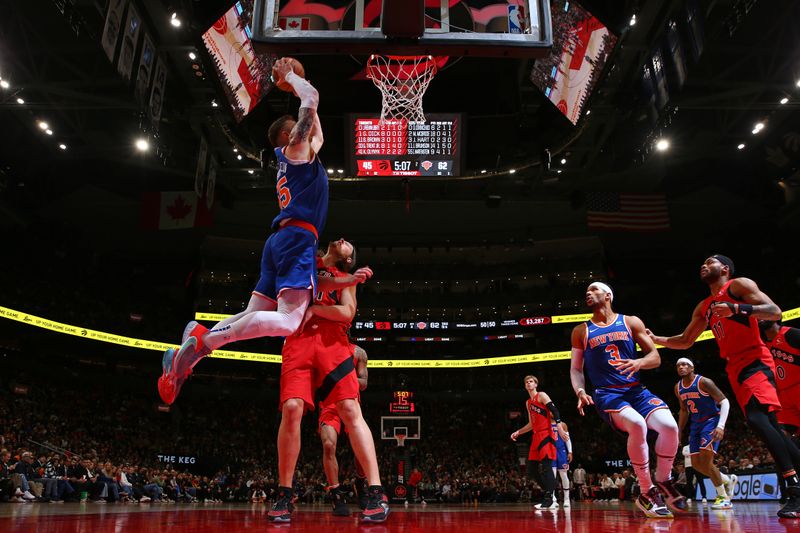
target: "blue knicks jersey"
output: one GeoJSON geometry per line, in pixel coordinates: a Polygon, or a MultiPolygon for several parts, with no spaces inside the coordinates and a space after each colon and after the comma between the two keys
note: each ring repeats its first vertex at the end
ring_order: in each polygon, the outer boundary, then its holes
{"type": "Polygon", "coordinates": [[[707,393],[701,390],[699,386],[701,375],[696,375],[694,380],[688,387],[684,387],[682,378],[678,384],[678,393],[682,403],[685,405],[690,417],[690,422],[695,423],[702,422],[719,415],[719,408],[715,400],[707,393]]]}
{"type": "Polygon", "coordinates": [[[313,159],[307,163],[293,164],[284,154],[281,148],[275,148],[278,166],[277,181],[276,187],[279,206],[281,210],[272,223],[273,231],[278,228],[282,220],[291,219],[302,221],[312,224],[320,235],[323,231],[326,221],[328,205],[328,181],[326,171],[319,159],[318,155],[314,155],[313,159]]]}
{"type": "Polygon", "coordinates": [[[637,359],[636,346],[623,314],[618,314],[612,324],[602,327],[595,324],[590,320],[586,322],[587,330],[586,344],[584,354],[584,368],[595,388],[623,388],[638,384],[639,380],[638,372],[627,378],[616,369],[622,359],[637,359]]]}
{"type": "Polygon", "coordinates": [[[563,440],[558,432],[558,424],[552,423],[551,425],[554,436],[555,443],[557,451],[562,451],[562,449],[565,454],[567,449],[566,446],[566,442],[563,440]]]}

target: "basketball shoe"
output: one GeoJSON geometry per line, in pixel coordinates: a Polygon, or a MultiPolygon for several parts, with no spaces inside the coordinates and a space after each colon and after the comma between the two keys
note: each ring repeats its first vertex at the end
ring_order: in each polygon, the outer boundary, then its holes
{"type": "Polygon", "coordinates": [[[673,512],[683,513],[688,512],[688,505],[686,501],[686,497],[679,492],[674,486],[671,480],[667,480],[663,482],[657,482],[657,486],[663,494],[667,505],[673,512]]]}
{"type": "Polygon", "coordinates": [[[710,507],[713,509],[718,509],[723,510],[732,509],[732,504],[729,498],[724,496],[718,495],[710,507]]]}
{"type": "Polygon", "coordinates": [[[788,501],[777,513],[780,518],[800,518],[800,486],[796,485],[787,487],[786,492],[788,496],[788,501]]]}
{"type": "Polygon", "coordinates": [[[176,351],[171,348],[165,351],[162,361],[162,375],[158,381],[158,389],[160,397],[166,404],[173,404],[179,393],[183,384],[191,373],[194,366],[206,355],[211,352],[201,341],[202,336],[208,329],[193,320],[187,325],[182,336],[182,346],[176,351]]]}
{"type": "Polygon", "coordinates": [[[332,514],[336,516],[350,516],[350,512],[344,499],[344,494],[340,486],[338,486],[329,490],[329,495],[332,506],[332,514]]]}
{"type": "Polygon", "coordinates": [[[739,477],[734,474],[730,474],[728,477],[728,481],[725,485],[725,489],[727,494],[729,498],[733,498],[734,494],[734,490],[736,486],[739,477]]]}
{"type": "Polygon", "coordinates": [[[552,509],[555,510],[558,506],[555,500],[552,492],[545,492],[542,497],[542,500],[538,503],[534,505],[535,509],[542,510],[552,509]]]}
{"type": "Polygon", "coordinates": [[[268,520],[272,522],[291,522],[291,514],[294,510],[294,506],[292,503],[292,489],[287,487],[279,487],[277,499],[268,513],[268,520]]]}
{"type": "Polygon", "coordinates": [[[382,522],[386,520],[390,512],[388,503],[388,499],[381,486],[370,486],[368,490],[368,502],[366,507],[361,514],[361,520],[365,522],[382,522]]]}
{"type": "Polygon", "coordinates": [[[646,494],[642,493],[636,500],[635,505],[649,518],[673,518],[673,514],[666,506],[662,495],[657,487],[653,486],[646,494]]]}

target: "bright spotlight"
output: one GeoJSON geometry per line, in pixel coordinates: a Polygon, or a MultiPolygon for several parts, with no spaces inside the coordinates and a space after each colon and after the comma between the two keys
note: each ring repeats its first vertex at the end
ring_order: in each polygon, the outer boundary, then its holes
{"type": "Polygon", "coordinates": [[[250,169],[249,171],[248,169],[248,174],[252,175],[254,174],[254,170],[250,169]]]}
{"type": "Polygon", "coordinates": [[[741,143],[737,145],[737,149],[740,150],[744,149],[746,145],[744,144],[746,143],[741,143]]]}
{"type": "Polygon", "coordinates": [[[41,130],[45,130],[49,129],[49,124],[43,121],[39,121],[37,124],[38,126],[41,130]]]}
{"type": "Polygon", "coordinates": [[[46,129],[45,132],[48,135],[53,135],[53,131],[50,129],[46,129]]]}
{"type": "Polygon", "coordinates": [[[25,100],[21,98],[17,98],[16,101],[19,105],[25,104],[25,100]]]}
{"type": "Polygon", "coordinates": [[[567,161],[566,158],[562,158],[560,162],[561,162],[562,165],[566,164],[567,161]]]}
{"type": "Polygon", "coordinates": [[[337,173],[339,174],[343,174],[344,172],[344,170],[342,169],[337,169],[337,173]]]}
{"type": "Polygon", "coordinates": [[[135,145],[136,149],[142,152],[148,151],[150,146],[148,141],[146,139],[140,138],[135,141],[135,145]]]}
{"type": "Polygon", "coordinates": [[[196,55],[194,52],[190,52],[188,55],[191,60],[195,60],[197,56],[196,55]]]}
{"type": "Polygon", "coordinates": [[[662,152],[667,150],[668,148],[669,150],[670,145],[669,141],[665,139],[661,139],[659,140],[658,140],[655,146],[657,150],[662,152]]]}
{"type": "Polygon", "coordinates": [[[629,26],[635,26],[637,22],[637,18],[635,14],[633,14],[629,22],[629,26]]]}
{"type": "Polygon", "coordinates": [[[170,23],[173,27],[178,28],[181,26],[181,20],[178,18],[177,13],[173,12],[170,19],[170,23]]]}
{"type": "Polygon", "coordinates": [[[781,99],[779,103],[783,105],[787,103],[788,103],[789,100],[788,97],[785,97],[781,99]]]}
{"type": "Polygon", "coordinates": [[[241,160],[240,161],[242,160],[242,155],[240,154],[241,155],[237,155],[237,160],[241,160]]]}
{"type": "Polygon", "coordinates": [[[509,172],[509,174],[513,174],[516,173],[516,169],[510,169],[509,172]]]}
{"type": "Polygon", "coordinates": [[[2,87],[4,89],[8,89],[10,86],[9,82],[5,80],[1,80],[3,81],[0,81],[0,87],[2,87]]]}
{"type": "Polygon", "coordinates": [[[62,143],[58,145],[61,150],[65,150],[67,149],[67,145],[63,143],[62,143]]]}

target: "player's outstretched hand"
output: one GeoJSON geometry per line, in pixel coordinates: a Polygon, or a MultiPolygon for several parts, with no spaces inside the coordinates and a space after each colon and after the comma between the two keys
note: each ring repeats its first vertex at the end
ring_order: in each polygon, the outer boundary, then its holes
{"type": "Polygon", "coordinates": [[[515,431],[510,435],[511,440],[516,442],[519,436],[519,431],[515,431]]]}
{"type": "Polygon", "coordinates": [[[709,308],[711,312],[715,317],[724,318],[732,316],[734,313],[733,305],[726,302],[713,302],[709,308]]]}
{"type": "Polygon", "coordinates": [[[354,277],[357,283],[363,283],[372,277],[373,273],[372,269],[368,266],[365,266],[358,269],[353,273],[353,277],[354,277]]]}
{"type": "Polygon", "coordinates": [[[594,402],[591,396],[584,391],[580,391],[578,397],[577,410],[582,417],[585,414],[583,408],[588,405],[594,405],[594,402]]]}
{"type": "Polygon", "coordinates": [[[273,73],[282,81],[288,73],[293,71],[291,60],[287,58],[279,58],[273,65],[273,73]]]}

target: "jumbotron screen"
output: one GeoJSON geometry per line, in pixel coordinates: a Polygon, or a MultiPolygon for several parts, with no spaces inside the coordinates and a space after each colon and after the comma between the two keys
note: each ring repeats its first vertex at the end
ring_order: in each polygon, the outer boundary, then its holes
{"type": "Polygon", "coordinates": [[[395,177],[434,176],[459,176],[461,171],[461,161],[463,154],[462,116],[458,114],[428,114],[424,123],[401,120],[386,120],[382,125],[378,116],[370,115],[348,115],[348,127],[350,174],[360,176],[395,177]]]}

